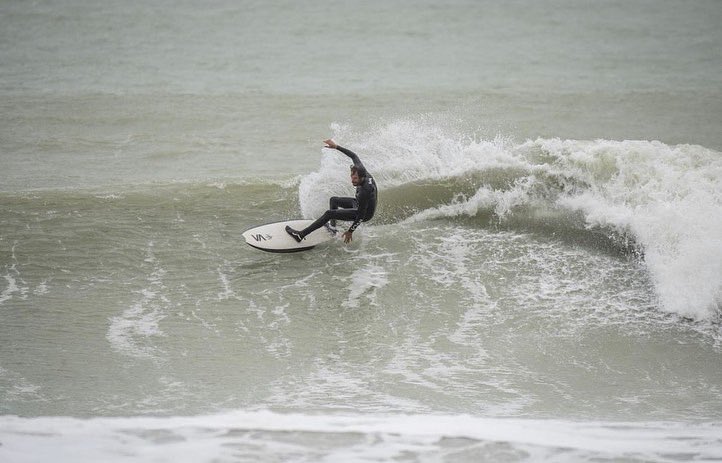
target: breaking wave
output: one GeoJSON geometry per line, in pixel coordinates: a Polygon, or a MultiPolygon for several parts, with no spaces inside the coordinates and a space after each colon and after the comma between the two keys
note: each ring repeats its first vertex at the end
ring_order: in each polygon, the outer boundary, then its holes
{"type": "MultiPolygon", "coordinates": [[[[522,223],[570,232],[602,233],[622,246],[635,250],[644,260],[663,310],[693,319],[714,319],[719,317],[722,304],[722,154],[695,144],[671,146],[657,141],[639,141],[536,139],[518,143],[501,136],[487,141],[423,118],[396,120],[363,133],[356,133],[343,126],[333,125],[337,140],[358,152],[380,186],[379,223],[389,222],[469,218],[483,223],[506,224],[522,223]]],[[[316,217],[325,209],[327,198],[342,191],[352,194],[348,180],[338,172],[347,172],[348,159],[325,149],[320,169],[302,178],[299,187],[301,211],[305,217],[316,217]]]]}

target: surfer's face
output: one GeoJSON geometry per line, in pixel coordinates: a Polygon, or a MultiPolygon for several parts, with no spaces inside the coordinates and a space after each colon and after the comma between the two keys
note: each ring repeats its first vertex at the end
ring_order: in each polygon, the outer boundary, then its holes
{"type": "Polygon", "coordinates": [[[360,178],[356,172],[352,172],[351,175],[351,181],[353,186],[358,186],[361,184],[361,180],[360,178]]]}

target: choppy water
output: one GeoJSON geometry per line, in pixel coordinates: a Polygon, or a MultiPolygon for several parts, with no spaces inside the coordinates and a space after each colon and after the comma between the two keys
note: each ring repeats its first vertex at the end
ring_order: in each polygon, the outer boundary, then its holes
{"type": "Polygon", "coordinates": [[[722,459],[722,139],[720,3],[649,2],[589,4],[573,2],[396,2],[263,3],[247,2],[116,4],[73,2],[4,3],[0,10],[0,458],[5,461],[691,461],[722,459]],[[359,153],[379,184],[380,205],[374,221],[361,227],[349,247],[334,241],[302,254],[274,256],[243,245],[240,232],[259,223],[321,214],[330,195],[350,194],[347,158],[319,147],[328,135],[359,153]]]}

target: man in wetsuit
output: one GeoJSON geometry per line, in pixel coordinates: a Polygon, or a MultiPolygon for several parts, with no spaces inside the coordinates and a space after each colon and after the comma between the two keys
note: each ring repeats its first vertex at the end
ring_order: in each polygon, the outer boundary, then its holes
{"type": "Polygon", "coordinates": [[[343,235],[345,244],[351,242],[353,233],[360,223],[370,220],[373,216],[375,211],[377,198],[377,188],[373,177],[369,174],[356,154],[351,151],[336,144],[332,139],[324,141],[326,148],[337,149],[352,159],[353,163],[351,167],[351,182],[356,188],[355,198],[345,197],[330,197],[330,209],[304,230],[298,231],[287,225],[286,232],[293,237],[297,242],[301,242],[307,235],[329,222],[334,226],[336,220],[352,221],[353,223],[343,235]]]}

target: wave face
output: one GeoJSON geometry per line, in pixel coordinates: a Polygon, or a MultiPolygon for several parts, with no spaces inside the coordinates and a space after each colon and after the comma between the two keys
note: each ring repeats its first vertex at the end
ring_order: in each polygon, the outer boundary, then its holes
{"type": "MultiPolygon", "coordinates": [[[[479,139],[440,122],[419,117],[393,121],[364,133],[355,133],[340,125],[332,126],[338,139],[358,152],[380,185],[380,222],[396,222],[400,220],[448,220],[465,217],[499,225],[524,225],[564,233],[602,233],[620,247],[633,250],[642,257],[654,284],[660,307],[666,311],[695,319],[711,319],[719,316],[722,302],[722,157],[719,152],[695,145],[670,146],[657,141],[637,141],[536,139],[520,143],[501,137],[490,140],[479,139]]],[[[347,159],[327,150],[319,170],[302,179],[299,190],[302,213],[306,217],[315,217],[324,210],[327,197],[345,188],[349,195],[353,193],[339,172],[345,172],[347,159]]]]}

